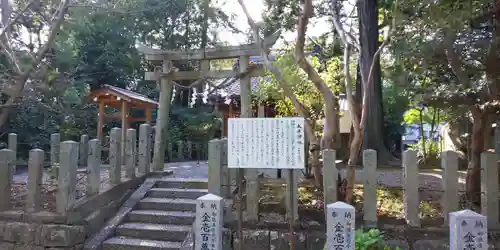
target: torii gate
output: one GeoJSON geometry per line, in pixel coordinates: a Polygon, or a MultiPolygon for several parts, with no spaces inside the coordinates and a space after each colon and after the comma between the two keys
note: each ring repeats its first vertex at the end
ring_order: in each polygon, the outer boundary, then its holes
{"type": "MultiPolygon", "coordinates": [[[[145,55],[145,59],[152,62],[157,65],[161,62],[161,72],[146,72],[145,80],[160,80],[159,88],[160,92],[158,115],[157,117],[153,161],[153,169],[161,172],[164,168],[165,149],[167,144],[167,133],[171,99],[172,97],[173,85],[172,81],[179,80],[197,80],[236,77],[241,77],[240,81],[241,95],[241,117],[252,117],[251,92],[251,87],[250,78],[264,76],[264,69],[249,69],[249,56],[260,55],[260,49],[256,43],[236,46],[228,46],[186,51],[153,49],[140,45],[137,49],[145,55]],[[210,60],[227,59],[230,58],[239,58],[240,72],[235,72],[231,70],[210,71],[210,60]],[[200,60],[200,71],[176,71],[172,65],[172,61],[186,61],[189,60],[200,60]]],[[[269,38],[264,39],[263,44],[266,48],[272,47],[279,36],[274,36],[269,38]]]]}

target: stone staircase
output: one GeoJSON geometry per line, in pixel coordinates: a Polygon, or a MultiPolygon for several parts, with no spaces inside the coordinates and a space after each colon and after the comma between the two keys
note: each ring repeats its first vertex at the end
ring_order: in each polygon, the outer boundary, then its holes
{"type": "Polygon", "coordinates": [[[103,242],[103,250],[176,250],[180,249],[182,243],[192,227],[195,220],[196,200],[199,197],[208,193],[206,180],[184,179],[167,178],[159,181],[149,190],[145,196],[136,206],[132,211],[128,213],[125,220],[117,227],[115,236],[103,242]]]}

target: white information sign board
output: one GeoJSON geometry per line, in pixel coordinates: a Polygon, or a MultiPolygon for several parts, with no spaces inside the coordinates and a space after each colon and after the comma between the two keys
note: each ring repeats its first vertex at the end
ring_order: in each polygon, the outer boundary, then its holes
{"type": "Polygon", "coordinates": [[[303,169],[305,165],[304,138],[304,118],[300,117],[288,117],[286,118],[230,118],[228,121],[228,168],[252,168],[275,169],[303,169]]]}

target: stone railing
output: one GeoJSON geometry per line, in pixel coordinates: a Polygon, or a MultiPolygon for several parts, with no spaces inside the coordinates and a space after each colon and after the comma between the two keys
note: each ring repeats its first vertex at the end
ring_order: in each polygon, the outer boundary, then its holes
{"type": "Polygon", "coordinates": [[[57,134],[52,135],[51,160],[52,164],[51,171],[45,172],[43,167],[44,157],[44,151],[40,149],[33,149],[29,153],[27,181],[21,182],[13,178],[13,151],[9,149],[0,150],[0,210],[0,249],[79,249],[86,238],[96,232],[118,209],[128,197],[150,174],[151,157],[149,153],[152,145],[151,138],[151,127],[147,124],[141,124],[139,131],[139,141],[135,129],[127,129],[124,144],[121,139],[121,128],[112,128],[110,135],[109,158],[109,167],[102,167],[102,145],[98,139],[89,140],[88,136],[82,136],[81,142],[69,141],[58,142],[61,137],[57,134]],[[122,146],[125,155],[122,157],[122,146]]]}
{"type": "MultiPolygon", "coordinates": [[[[193,161],[206,160],[208,156],[207,142],[180,141],[173,143],[168,143],[167,146],[165,157],[166,162],[176,162],[193,161]]],[[[108,145],[103,147],[104,156],[105,154],[106,156],[109,149],[110,136],[106,136],[103,141],[103,145],[108,145]]],[[[153,149],[151,146],[150,152],[151,156],[153,153],[153,149]]],[[[154,144],[154,137],[150,139],[154,144]]],[[[103,158],[106,159],[106,157],[103,158]]]]}
{"type": "Polygon", "coordinates": [[[169,162],[195,161],[196,160],[206,160],[208,156],[208,152],[207,143],[205,142],[180,141],[173,143],[167,143],[167,157],[169,162]]]}

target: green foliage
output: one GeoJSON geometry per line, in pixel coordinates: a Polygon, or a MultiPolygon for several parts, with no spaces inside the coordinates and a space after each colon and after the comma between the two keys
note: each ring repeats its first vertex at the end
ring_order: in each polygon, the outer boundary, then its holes
{"type": "Polygon", "coordinates": [[[491,43],[491,35],[488,30],[488,23],[489,16],[485,13],[493,13],[487,9],[491,7],[489,1],[484,0],[464,1],[419,1],[409,0],[401,2],[401,12],[405,15],[395,34],[391,47],[396,65],[402,66],[407,83],[407,89],[415,94],[419,102],[426,102],[433,106],[444,108],[460,109],[475,102],[482,104],[484,95],[478,94],[487,88],[487,83],[484,79],[486,60],[486,54],[491,43]],[[459,67],[464,70],[466,76],[460,81],[450,65],[447,55],[447,44],[445,37],[451,41],[458,56],[459,67]],[[471,98],[467,103],[468,97],[477,94],[480,98],[471,98]],[[455,33],[460,35],[454,37],[455,33]]]}
{"type": "MultiPolygon", "coordinates": [[[[309,79],[304,71],[297,66],[292,55],[293,48],[289,48],[281,53],[276,59],[274,63],[281,71],[285,80],[292,90],[300,102],[304,104],[309,114],[314,127],[319,134],[322,130],[322,125],[315,123],[325,117],[323,111],[324,102],[321,94],[309,79]]],[[[295,109],[290,100],[285,96],[281,87],[273,74],[267,73],[268,81],[262,81],[256,94],[261,101],[268,100],[275,100],[277,110],[280,115],[284,116],[295,115],[295,109]]],[[[320,58],[311,56],[310,60],[314,68],[322,73],[320,74],[326,85],[333,91],[338,93],[343,85],[343,80],[341,60],[338,56],[330,59],[323,64],[320,58]],[[318,69],[325,68],[321,71],[318,69]]]]}
{"type": "Polygon", "coordinates": [[[437,142],[431,139],[420,139],[414,144],[410,144],[410,149],[408,150],[412,150],[417,152],[417,156],[418,164],[421,165],[426,165],[437,166],[439,163],[440,155],[440,151],[441,153],[439,142],[437,142]]]}
{"type": "Polygon", "coordinates": [[[409,103],[409,98],[408,93],[404,91],[404,88],[397,84],[392,82],[390,79],[385,79],[382,86],[383,90],[383,94],[384,120],[384,129],[387,134],[387,141],[393,141],[400,137],[404,132],[405,128],[402,124],[403,118],[405,111],[408,107],[409,103]]]}
{"type": "Polygon", "coordinates": [[[428,124],[435,127],[439,124],[447,120],[448,118],[440,109],[431,107],[422,109],[416,108],[409,109],[405,112],[403,116],[403,120],[404,124],[409,125],[415,125],[428,124]]]}
{"type": "Polygon", "coordinates": [[[377,229],[370,229],[369,231],[365,232],[361,230],[356,230],[355,241],[355,249],[358,250],[388,250],[391,248],[388,246],[386,246],[382,243],[384,239],[383,233],[377,229]]]}
{"type": "MultiPolygon", "coordinates": [[[[203,0],[178,0],[170,1],[150,0],[146,1],[126,0],[124,1],[105,1],[97,8],[88,8],[84,7],[70,8],[67,20],[63,25],[48,58],[36,74],[33,74],[25,95],[16,107],[9,121],[9,132],[17,133],[19,137],[21,157],[26,157],[28,150],[36,147],[48,150],[50,134],[60,132],[63,140],[78,140],[81,134],[96,135],[97,117],[97,108],[87,103],[85,98],[91,89],[107,84],[130,89],[154,99],[158,99],[158,91],[155,82],[142,80],[146,71],[152,70],[135,48],[138,41],[152,47],[167,49],[187,49],[200,48],[203,23],[203,0]]],[[[170,138],[185,140],[206,140],[213,132],[214,116],[211,112],[211,107],[188,108],[184,106],[173,106],[171,110],[170,138]]],[[[215,27],[233,29],[231,22],[232,18],[219,9],[212,7],[208,10],[208,18],[209,30],[215,27]]],[[[112,127],[121,125],[118,120],[104,124],[105,133],[112,127]]],[[[219,43],[214,34],[208,34],[208,45],[215,45],[219,43]]],[[[31,29],[30,39],[37,40],[37,29],[31,29]]],[[[91,6],[96,4],[92,1],[84,1],[78,4],[91,6]]],[[[143,111],[133,111],[132,116],[144,116],[143,111]]],[[[45,24],[37,21],[37,17],[32,17],[28,24],[36,23],[45,24]]],[[[180,68],[193,67],[193,65],[175,65],[180,68]]],[[[51,9],[48,3],[42,3],[44,9],[51,9]]],[[[1,65],[8,65],[7,61],[1,61],[1,65]]],[[[5,133],[1,139],[7,139],[5,133]]],[[[132,124],[136,129],[139,124],[132,124]]]]}
{"type": "Polygon", "coordinates": [[[177,106],[173,106],[171,112],[169,128],[169,140],[175,141],[180,140],[201,141],[205,142],[213,138],[215,131],[215,126],[217,117],[212,108],[207,106],[203,106],[196,108],[190,108],[177,106]]]}

